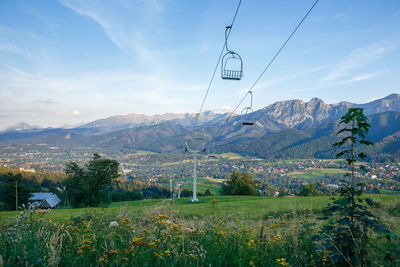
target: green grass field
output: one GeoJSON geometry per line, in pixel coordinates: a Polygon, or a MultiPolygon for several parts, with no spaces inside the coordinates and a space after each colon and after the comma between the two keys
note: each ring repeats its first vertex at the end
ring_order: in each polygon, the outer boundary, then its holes
{"type": "Polygon", "coordinates": [[[243,156],[237,153],[221,153],[223,154],[219,154],[218,156],[224,158],[230,159],[231,160],[236,159],[240,159],[244,158],[243,156]]]}
{"type": "MultiPolygon", "coordinates": [[[[189,203],[190,198],[185,198],[168,200],[156,199],[150,199],[138,201],[120,202],[116,202],[112,203],[106,207],[98,208],[83,208],[79,209],[61,208],[53,210],[43,217],[58,220],[88,213],[99,211],[108,212],[126,206],[137,216],[145,216],[146,212],[156,207],[161,203],[167,203],[167,205],[163,205],[163,211],[178,217],[187,219],[194,218],[205,218],[212,214],[218,216],[232,216],[244,220],[261,220],[270,218],[272,216],[292,216],[311,213],[318,214],[330,201],[331,197],[326,196],[310,197],[283,197],[279,198],[267,197],[243,196],[211,196],[209,197],[199,197],[200,203],[189,203]],[[213,209],[210,204],[213,199],[218,201],[213,209]]],[[[396,206],[400,207],[400,195],[370,195],[371,198],[379,202],[384,206],[396,206]]],[[[12,220],[20,213],[15,211],[9,211],[0,213],[0,219],[6,221],[12,220]]]]}
{"type": "Polygon", "coordinates": [[[150,151],[144,150],[137,150],[135,154],[138,155],[151,155],[156,154],[158,153],[150,151]]]}
{"type": "MultiPolygon", "coordinates": [[[[202,178],[198,178],[197,181],[197,190],[200,192],[205,192],[208,188],[213,194],[218,195],[220,194],[222,184],[224,180],[224,179],[203,178],[202,178]]],[[[186,187],[185,185],[185,189],[192,190],[193,188],[194,187],[190,184],[189,183],[186,187]]]]}
{"type": "Polygon", "coordinates": [[[348,172],[348,171],[342,169],[328,168],[324,168],[320,169],[312,169],[304,171],[296,171],[288,173],[288,176],[301,179],[309,179],[322,178],[326,176],[338,175],[342,175],[348,172]]]}

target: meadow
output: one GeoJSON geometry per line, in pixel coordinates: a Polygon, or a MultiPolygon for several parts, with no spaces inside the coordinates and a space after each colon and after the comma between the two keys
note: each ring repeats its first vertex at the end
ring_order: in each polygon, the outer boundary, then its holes
{"type": "MultiPolygon", "coordinates": [[[[330,197],[284,197],[280,198],[239,196],[211,197],[201,197],[199,203],[189,203],[189,198],[156,200],[152,199],[139,201],[114,203],[106,207],[78,209],[61,208],[45,213],[38,211],[3,212],[0,216],[0,253],[4,266],[20,266],[24,265],[43,266],[178,266],[264,266],[330,266],[327,252],[320,249],[320,240],[316,238],[323,221],[319,220],[322,210],[330,201],[330,197]]],[[[383,236],[372,235],[368,248],[368,253],[372,266],[394,266],[400,263],[400,242],[394,237],[400,234],[400,195],[373,195],[372,198],[380,203],[380,208],[374,208],[374,213],[381,217],[393,234],[393,239],[389,240],[383,236]]]]}
{"type": "Polygon", "coordinates": [[[287,174],[291,176],[291,177],[299,179],[306,179],[304,180],[311,179],[315,179],[327,176],[333,177],[342,175],[342,176],[347,173],[347,170],[342,169],[328,168],[322,168],[320,169],[313,169],[302,171],[294,171],[287,174]]]}

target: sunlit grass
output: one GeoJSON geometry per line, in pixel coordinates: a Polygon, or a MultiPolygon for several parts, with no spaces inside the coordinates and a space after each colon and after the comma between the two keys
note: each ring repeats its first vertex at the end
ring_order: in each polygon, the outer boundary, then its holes
{"type": "Polygon", "coordinates": [[[299,170],[294,171],[287,174],[288,176],[300,179],[309,179],[322,178],[326,176],[333,175],[338,175],[347,173],[348,171],[342,169],[330,168],[322,168],[320,169],[311,169],[303,171],[299,170]]]}
{"type": "MultiPolygon", "coordinates": [[[[76,209],[62,208],[50,211],[48,214],[26,211],[0,213],[0,253],[6,266],[24,265],[47,266],[215,266],[317,266],[323,262],[324,253],[318,250],[318,241],[313,240],[323,223],[317,219],[321,215],[320,210],[330,202],[330,197],[286,197],[221,196],[217,197],[200,197],[200,203],[189,203],[190,198],[146,200],[114,203],[102,208],[92,208],[76,209]]],[[[400,234],[400,195],[371,195],[372,198],[381,203],[380,207],[374,209],[374,213],[380,216],[393,233],[400,234]]],[[[385,239],[373,238],[374,246],[367,249],[373,266],[390,265],[381,251],[390,252],[399,258],[395,248],[400,245],[398,240],[393,240],[391,244],[385,239]]]]}

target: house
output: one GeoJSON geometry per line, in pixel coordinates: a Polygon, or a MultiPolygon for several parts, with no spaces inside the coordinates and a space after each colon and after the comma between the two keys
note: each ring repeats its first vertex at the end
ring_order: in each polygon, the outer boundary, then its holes
{"type": "Polygon", "coordinates": [[[51,208],[57,208],[61,202],[61,200],[56,194],[47,192],[40,192],[38,193],[33,193],[31,197],[29,199],[31,203],[30,206],[32,208],[43,208],[47,209],[51,208]]]}

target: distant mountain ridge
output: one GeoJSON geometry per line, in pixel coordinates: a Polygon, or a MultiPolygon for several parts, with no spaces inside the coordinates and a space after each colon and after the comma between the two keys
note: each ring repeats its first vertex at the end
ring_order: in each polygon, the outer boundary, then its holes
{"type": "MultiPolygon", "coordinates": [[[[217,148],[218,152],[227,151],[267,158],[334,158],[336,152],[332,147],[332,143],[338,141],[336,134],[338,130],[337,125],[337,121],[329,121],[312,128],[302,129],[289,128],[278,132],[273,132],[260,137],[248,140],[236,141],[232,142],[228,139],[217,148]]],[[[400,158],[400,112],[390,111],[369,115],[368,118],[371,128],[366,139],[372,142],[376,145],[366,148],[368,154],[376,158],[381,154],[391,154],[391,157],[400,158]]]]}
{"type": "MultiPolygon", "coordinates": [[[[315,126],[321,123],[338,119],[346,112],[349,107],[359,107],[364,109],[364,114],[369,115],[390,111],[396,111],[400,112],[400,94],[392,94],[380,99],[363,104],[357,104],[345,101],[334,104],[328,104],[316,97],[312,98],[308,103],[301,100],[289,100],[276,102],[252,113],[246,116],[234,116],[230,121],[233,123],[237,123],[244,119],[252,119],[259,122],[259,126],[263,127],[268,131],[277,131],[289,128],[304,129],[315,126]]],[[[79,124],[77,127],[60,127],[66,129],[72,129],[95,128],[97,133],[111,132],[124,129],[155,125],[162,123],[166,123],[179,124],[183,126],[192,126],[196,119],[197,114],[183,113],[168,113],[160,115],[148,115],[138,114],[118,115],[96,120],[92,122],[79,124]]],[[[207,111],[200,114],[198,124],[203,126],[216,124],[218,123],[223,124],[228,113],[221,114],[207,111]]],[[[41,128],[27,124],[22,122],[8,128],[4,131],[17,131],[35,129],[41,128]]]]}
{"type": "MultiPolygon", "coordinates": [[[[188,113],[168,113],[160,115],[147,115],[139,114],[119,115],[97,120],[80,126],[77,128],[96,128],[100,129],[104,132],[109,132],[117,130],[145,126],[155,125],[166,122],[174,124],[179,124],[183,126],[189,126],[193,125],[197,115],[188,113]]],[[[199,125],[211,124],[224,118],[227,114],[223,114],[215,113],[210,111],[206,111],[199,116],[198,121],[199,125]]]]}
{"type": "Polygon", "coordinates": [[[33,129],[38,129],[42,128],[36,125],[31,125],[27,123],[23,122],[21,122],[16,124],[15,124],[6,128],[2,130],[3,132],[14,131],[32,130],[33,129]]]}
{"type": "MultiPolygon", "coordinates": [[[[400,112],[400,94],[392,94],[387,97],[363,104],[357,104],[345,101],[335,104],[328,104],[316,97],[312,98],[308,103],[301,100],[291,100],[276,102],[247,116],[249,119],[252,117],[268,130],[273,131],[289,128],[304,129],[315,126],[326,121],[336,120],[346,112],[349,107],[359,107],[364,109],[366,115],[370,115],[387,111],[396,111],[400,112]]],[[[118,130],[143,126],[148,126],[166,122],[174,124],[180,124],[183,126],[192,126],[195,120],[196,114],[185,113],[181,114],[167,113],[166,114],[149,116],[140,114],[134,114],[114,116],[98,120],[79,126],[79,128],[98,128],[109,132],[114,130],[118,130]]],[[[219,122],[224,124],[224,119],[228,114],[221,114],[208,111],[202,113],[198,120],[199,125],[211,125],[219,122]]],[[[240,116],[235,116],[232,121],[238,121],[243,118],[240,116]]]]}
{"type": "MultiPolygon", "coordinates": [[[[356,104],[348,102],[342,102],[335,104],[328,104],[317,98],[313,98],[309,101],[293,100],[277,102],[250,114],[233,116],[227,121],[227,114],[219,114],[211,112],[206,112],[199,116],[199,124],[206,139],[212,142],[215,149],[221,152],[234,152],[271,158],[303,156],[308,157],[313,156],[318,157],[333,156],[330,145],[335,137],[337,120],[346,112],[349,107],[363,107],[370,120],[373,128],[371,136],[373,142],[377,143],[376,149],[371,151],[376,154],[383,152],[392,155],[400,155],[400,94],[393,94],[383,98],[364,104],[356,104]],[[254,126],[242,126],[243,121],[254,121],[254,126]]],[[[70,149],[84,146],[95,150],[127,152],[138,150],[150,150],[156,152],[180,152],[184,150],[185,142],[190,135],[196,114],[169,114],[150,116],[133,114],[122,116],[114,116],[69,129],[55,128],[25,130],[21,131],[11,131],[0,133],[0,145],[23,145],[46,144],[70,149]]]]}
{"type": "Polygon", "coordinates": [[[359,107],[364,109],[364,114],[369,115],[390,111],[395,111],[400,112],[400,94],[392,94],[386,97],[364,104],[358,104],[347,102],[342,102],[335,104],[328,104],[318,98],[314,97],[308,102],[304,102],[301,100],[293,100],[277,102],[262,109],[254,112],[254,119],[264,125],[268,121],[273,121],[277,124],[283,125],[288,128],[305,129],[329,121],[336,120],[346,113],[347,109],[350,107],[359,107]]]}

